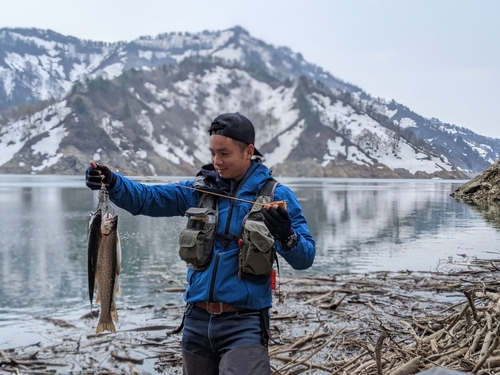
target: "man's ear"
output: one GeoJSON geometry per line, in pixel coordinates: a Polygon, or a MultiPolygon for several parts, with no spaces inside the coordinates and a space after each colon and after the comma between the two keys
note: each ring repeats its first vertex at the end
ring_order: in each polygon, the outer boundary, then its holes
{"type": "Polygon", "coordinates": [[[248,160],[250,160],[254,154],[254,152],[255,148],[253,144],[249,144],[246,149],[245,152],[246,157],[247,155],[248,160]]]}

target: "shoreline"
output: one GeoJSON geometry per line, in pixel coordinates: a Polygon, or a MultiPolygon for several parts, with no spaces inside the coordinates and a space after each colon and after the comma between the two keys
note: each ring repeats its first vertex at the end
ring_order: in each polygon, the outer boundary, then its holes
{"type": "MultiPolygon", "coordinates": [[[[271,342],[269,348],[273,374],[304,373],[312,369],[318,374],[351,374],[362,371],[368,374],[376,374],[380,365],[385,374],[409,363],[414,369],[413,373],[439,365],[463,371],[470,371],[484,359],[482,366],[491,366],[500,354],[495,348],[489,354],[489,363],[484,348],[499,325],[491,317],[499,313],[494,309],[500,297],[500,261],[464,259],[460,262],[443,263],[441,270],[425,272],[406,271],[335,275],[320,277],[281,278],[271,313],[271,331],[274,339],[280,345],[271,342]],[[464,352],[464,333],[473,338],[477,337],[476,349],[471,350],[471,343],[464,352]],[[498,289],[498,298],[493,297],[498,289]]],[[[85,374],[99,371],[103,373],[161,374],[182,374],[180,343],[182,334],[165,335],[167,331],[180,325],[184,305],[167,305],[153,312],[151,306],[119,310],[121,321],[116,334],[109,333],[93,336],[97,319],[88,314],[78,319],[66,320],[47,318],[41,320],[47,328],[43,333],[44,341],[0,350],[0,373],[74,373],[85,374]]],[[[163,291],[170,293],[181,293],[180,289],[163,291]]]]}

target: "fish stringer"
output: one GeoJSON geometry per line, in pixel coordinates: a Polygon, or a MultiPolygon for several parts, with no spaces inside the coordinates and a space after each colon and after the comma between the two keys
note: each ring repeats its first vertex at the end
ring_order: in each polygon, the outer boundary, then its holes
{"type": "Polygon", "coordinates": [[[110,201],[108,192],[105,184],[102,184],[99,192],[97,209],[101,209],[103,214],[103,217],[107,212],[114,216],[115,212],[115,211],[113,206],[110,201]]]}

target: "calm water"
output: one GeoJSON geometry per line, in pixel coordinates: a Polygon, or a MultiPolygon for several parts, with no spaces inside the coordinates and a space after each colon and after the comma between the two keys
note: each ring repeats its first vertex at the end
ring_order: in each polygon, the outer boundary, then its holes
{"type": "MultiPolygon", "coordinates": [[[[449,194],[466,181],[417,180],[315,179],[279,179],[293,189],[301,202],[311,230],[317,244],[317,256],[313,267],[305,271],[294,271],[282,261],[280,267],[283,276],[312,274],[319,275],[350,272],[416,270],[427,271],[436,269],[451,257],[461,259],[457,254],[495,259],[500,251],[500,224],[495,213],[485,213],[473,207],[456,202],[449,194]]],[[[34,317],[78,317],[89,311],[87,283],[87,215],[97,206],[97,194],[87,189],[81,176],[22,176],[0,175],[0,349],[14,346],[36,334],[33,326],[34,317]]],[[[117,208],[122,246],[122,295],[119,299],[119,309],[153,305],[158,308],[170,303],[182,304],[180,294],[158,293],[162,288],[185,285],[185,266],[177,254],[177,235],[185,224],[185,218],[161,218],[135,217],[117,208]]],[[[167,177],[165,181],[177,181],[183,178],[167,177]]]]}

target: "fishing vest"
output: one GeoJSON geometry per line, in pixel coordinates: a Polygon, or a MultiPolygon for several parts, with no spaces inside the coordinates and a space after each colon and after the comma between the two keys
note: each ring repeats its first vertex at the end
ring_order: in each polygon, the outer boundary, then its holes
{"type": "Polygon", "coordinates": [[[275,240],[264,223],[262,214],[260,212],[264,204],[273,202],[275,189],[277,184],[277,180],[271,179],[266,182],[256,195],[254,203],[242,222],[242,228],[239,236],[217,234],[218,214],[218,199],[214,195],[206,193],[202,194],[198,206],[190,208],[184,214],[189,218],[186,227],[179,235],[179,256],[187,263],[188,267],[201,272],[206,269],[210,263],[213,253],[216,237],[222,237],[227,241],[237,241],[239,248],[238,276],[247,278],[269,276],[272,270],[272,265],[276,257],[276,251],[274,247],[275,240]]]}

